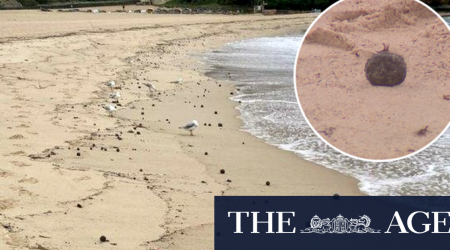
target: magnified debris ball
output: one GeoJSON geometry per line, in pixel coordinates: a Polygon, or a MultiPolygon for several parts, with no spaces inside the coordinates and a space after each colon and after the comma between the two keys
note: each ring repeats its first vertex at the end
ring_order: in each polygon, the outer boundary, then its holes
{"type": "Polygon", "coordinates": [[[397,54],[389,52],[389,46],[384,46],[383,50],[375,54],[366,62],[365,67],[365,74],[371,85],[376,86],[386,86],[390,87],[395,86],[401,84],[405,80],[407,72],[407,67],[403,57],[397,54]]]}

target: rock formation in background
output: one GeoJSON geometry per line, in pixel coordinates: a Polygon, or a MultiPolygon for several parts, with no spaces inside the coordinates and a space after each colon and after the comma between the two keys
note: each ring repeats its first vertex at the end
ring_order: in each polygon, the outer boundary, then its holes
{"type": "Polygon", "coordinates": [[[21,8],[23,7],[21,3],[20,3],[16,0],[0,0],[0,9],[3,8],[21,8]]]}

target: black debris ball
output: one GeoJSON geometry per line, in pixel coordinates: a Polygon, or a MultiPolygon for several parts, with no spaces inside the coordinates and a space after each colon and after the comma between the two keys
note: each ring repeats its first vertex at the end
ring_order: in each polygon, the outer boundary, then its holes
{"type": "Polygon", "coordinates": [[[385,46],[383,50],[375,54],[366,62],[365,67],[365,74],[367,78],[371,85],[376,86],[385,86],[392,87],[401,84],[405,80],[407,72],[407,66],[405,62],[403,57],[397,54],[389,52],[389,46],[385,46]]]}
{"type": "Polygon", "coordinates": [[[100,238],[101,243],[102,242],[106,242],[107,240],[107,238],[106,237],[102,235],[100,238]]]}
{"type": "Polygon", "coordinates": [[[223,169],[221,169],[220,172],[221,174],[225,174],[225,170],[223,169]]]}
{"type": "Polygon", "coordinates": [[[333,198],[337,200],[338,198],[339,200],[340,195],[338,193],[334,193],[336,194],[333,194],[333,198]]]}

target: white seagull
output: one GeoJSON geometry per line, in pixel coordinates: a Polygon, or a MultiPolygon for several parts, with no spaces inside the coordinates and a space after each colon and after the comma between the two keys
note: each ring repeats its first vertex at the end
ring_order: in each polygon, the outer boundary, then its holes
{"type": "Polygon", "coordinates": [[[108,81],[110,82],[106,83],[106,86],[110,87],[111,89],[112,90],[116,84],[114,81],[108,81]]]}
{"type": "Polygon", "coordinates": [[[157,90],[155,86],[153,84],[149,83],[144,83],[144,85],[148,87],[150,91],[150,92],[154,93],[152,92],[157,92],[157,90]]]}
{"type": "Polygon", "coordinates": [[[103,104],[102,107],[108,112],[111,117],[112,117],[115,111],[116,111],[116,107],[110,104],[103,104]]]}
{"type": "Polygon", "coordinates": [[[117,100],[121,97],[120,92],[114,92],[116,93],[111,93],[110,96],[110,98],[114,99],[118,99],[117,100]]]}
{"type": "Polygon", "coordinates": [[[195,120],[192,121],[187,124],[183,126],[179,127],[179,129],[183,129],[189,131],[190,131],[190,135],[193,136],[193,130],[197,128],[199,125],[199,123],[195,120]]]}

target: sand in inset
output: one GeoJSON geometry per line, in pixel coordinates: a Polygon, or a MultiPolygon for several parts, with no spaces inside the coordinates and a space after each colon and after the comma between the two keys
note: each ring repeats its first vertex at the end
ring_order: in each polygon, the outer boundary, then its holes
{"type": "Polygon", "coordinates": [[[412,0],[380,1],[367,1],[347,0],[335,6],[324,14],[309,31],[301,48],[296,67],[296,86],[301,106],[308,121],[323,139],[338,149],[353,156],[369,159],[382,160],[392,159],[408,155],[421,149],[435,139],[446,127],[450,119],[450,102],[442,97],[446,94],[450,94],[447,81],[449,77],[449,32],[446,25],[432,12],[426,7],[412,0]],[[364,70],[366,62],[374,54],[384,49],[383,43],[389,46],[389,51],[403,57],[407,66],[407,74],[404,82],[394,87],[372,86],[366,78],[364,70]],[[418,132],[428,126],[424,133],[418,132]]]}

